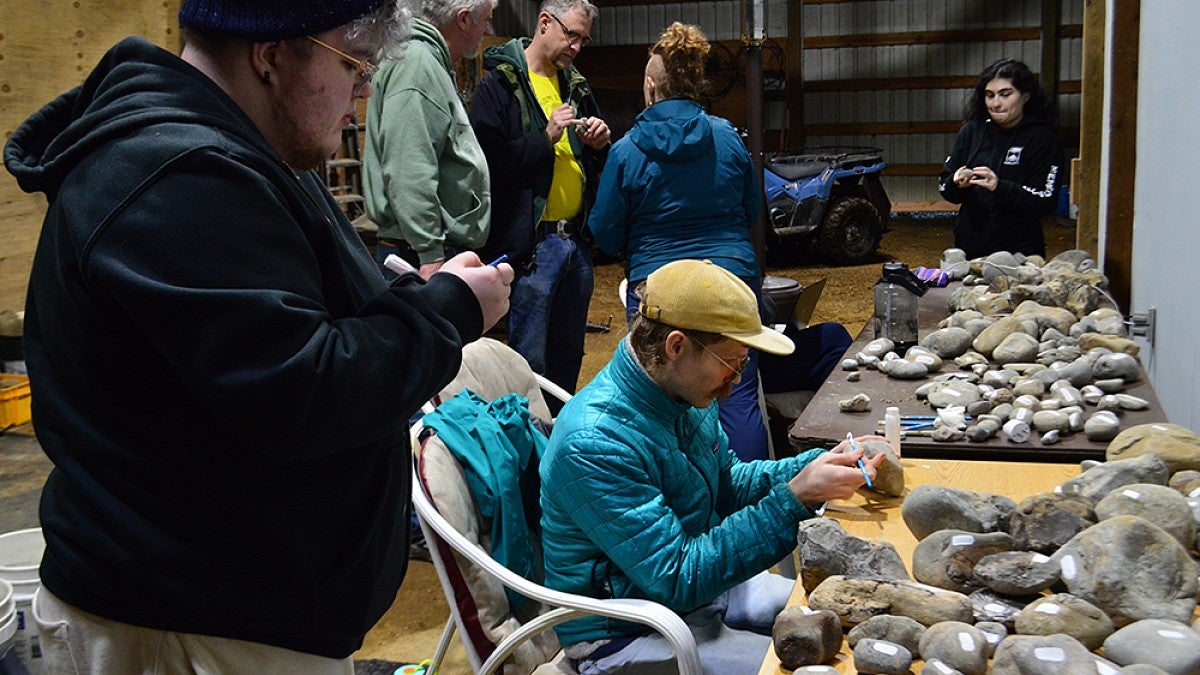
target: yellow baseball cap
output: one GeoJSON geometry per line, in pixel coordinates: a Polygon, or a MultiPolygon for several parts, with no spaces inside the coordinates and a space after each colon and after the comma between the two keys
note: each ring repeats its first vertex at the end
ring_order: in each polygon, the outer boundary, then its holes
{"type": "Polygon", "coordinates": [[[757,301],[751,289],[738,277],[708,260],[679,260],[660,267],[647,277],[639,311],[645,317],[672,327],[718,334],[762,351],[778,355],[789,355],[794,349],[794,343],[781,333],[763,326],[760,321],[757,301]]]}

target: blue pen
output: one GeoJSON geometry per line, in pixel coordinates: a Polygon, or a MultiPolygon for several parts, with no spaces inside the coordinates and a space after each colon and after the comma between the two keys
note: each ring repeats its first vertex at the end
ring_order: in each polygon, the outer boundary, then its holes
{"type": "MultiPolygon", "coordinates": [[[[857,465],[860,469],[865,480],[867,487],[873,489],[873,483],[867,472],[863,459],[860,457],[857,461],[857,465]]],[[[851,452],[856,452],[859,448],[855,442],[851,432],[847,432],[847,440],[850,445],[851,452]]]]}
{"type": "Polygon", "coordinates": [[[508,254],[503,254],[488,264],[487,266],[495,267],[501,263],[505,262],[508,258],[508,254]]]}

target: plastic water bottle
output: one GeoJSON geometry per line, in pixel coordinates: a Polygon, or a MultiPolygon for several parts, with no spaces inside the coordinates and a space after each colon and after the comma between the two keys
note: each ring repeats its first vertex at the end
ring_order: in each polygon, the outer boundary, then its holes
{"type": "Polygon", "coordinates": [[[890,406],[885,410],[884,423],[885,437],[897,457],[901,457],[900,420],[900,415],[898,407],[890,406]]]}

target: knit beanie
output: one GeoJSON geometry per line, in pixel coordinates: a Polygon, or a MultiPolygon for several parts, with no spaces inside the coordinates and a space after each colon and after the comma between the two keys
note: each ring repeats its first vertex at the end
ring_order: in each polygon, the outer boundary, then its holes
{"type": "Polygon", "coordinates": [[[267,42],[297,38],[322,32],[348,23],[371,12],[390,0],[184,0],[179,15],[179,24],[183,26],[242,37],[257,42],[267,42]]]}

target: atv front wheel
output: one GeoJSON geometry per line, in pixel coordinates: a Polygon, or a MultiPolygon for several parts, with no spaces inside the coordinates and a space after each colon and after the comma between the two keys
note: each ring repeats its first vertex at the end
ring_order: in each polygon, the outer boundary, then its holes
{"type": "Polygon", "coordinates": [[[849,197],[836,200],[829,210],[824,221],[820,227],[814,243],[817,250],[823,258],[838,264],[862,264],[876,251],[882,236],[882,228],[879,216],[873,205],[867,199],[859,197],[849,197]]]}

